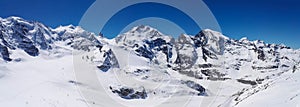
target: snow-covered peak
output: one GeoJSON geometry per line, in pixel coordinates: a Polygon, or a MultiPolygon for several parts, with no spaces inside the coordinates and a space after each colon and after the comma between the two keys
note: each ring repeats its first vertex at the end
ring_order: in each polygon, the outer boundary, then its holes
{"type": "Polygon", "coordinates": [[[11,20],[12,22],[12,20],[17,21],[17,20],[24,21],[24,19],[20,17],[15,16],[11,16],[5,19],[7,20],[11,20]]]}
{"type": "Polygon", "coordinates": [[[178,39],[178,42],[188,44],[192,44],[193,42],[193,41],[190,35],[182,34],[181,34],[178,39]]]}
{"type": "Polygon", "coordinates": [[[141,43],[147,40],[151,41],[159,38],[164,40],[168,42],[171,41],[172,37],[167,35],[163,34],[156,29],[149,26],[141,25],[139,26],[133,27],[132,29],[125,33],[117,36],[115,39],[116,43],[121,44],[119,43],[123,44],[132,45],[141,43]]]}
{"type": "Polygon", "coordinates": [[[80,27],[80,26],[69,25],[67,26],[60,26],[54,29],[52,29],[52,31],[63,39],[77,37],[82,37],[90,39],[92,41],[93,41],[97,40],[96,35],[94,33],[90,32],[87,31],[80,27]]]}
{"type": "Polygon", "coordinates": [[[253,44],[254,43],[249,40],[248,39],[247,37],[244,37],[240,39],[239,42],[249,45],[253,44]]]}
{"type": "Polygon", "coordinates": [[[221,33],[221,32],[216,31],[209,29],[205,29],[200,32],[202,32],[206,34],[206,36],[208,36],[210,38],[222,38],[228,40],[229,38],[221,33]]]}
{"type": "Polygon", "coordinates": [[[134,36],[140,38],[145,38],[149,39],[154,38],[159,38],[167,36],[167,35],[161,33],[161,32],[154,28],[150,26],[142,25],[134,27],[131,30],[123,34],[123,35],[134,36]]]}
{"type": "Polygon", "coordinates": [[[15,53],[15,51],[20,50],[24,51],[31,56],[37,56],[41,53],[48,53],[67,50],[69,52],[70,49],[87,50],[91,47],[101,44],[98,40],[93,33],[86,31],[80,27],[71,25],[67,26],[61,26],[55,29],[53,29],[41,23],[34,21],[28,21],[23,19],[19,17],[14,17],[14,16],[0,20],[0,50],[5,50],[0,53],[3,59],[9,61],[15,58],[10,57],[10,53],[15,53]]]}
{"type": "Polygon", "coordinates": [[[205,29],[203,30],[195,36],[195,43],[196,43],[200,44],[197,46],[202,46],[206,47],[210,50],[217,54],[223,54],[225,42],[229,40],[230,39],[222,34],[222,33],[208,29],[205,29]]]}
{"type": "Polygon", "coordinates": [[[53,30],[58,32],[67,30],[71,30],[75,29],[76,26],[72,25],[69,25],[65,26],[60,26],[54,29],[53,30]]]}
{"type": "Polygon", "coordinates": [[[0,22],[2,25],[7,25],[7,27],[13,26],[17,24],[18,25],[25,26],[30,27],[28,26],[33,26],[33,22],[25,20],[19,17],[11,16],[12,17],[4,18],[2,19],[1,17],[0,22]]]}
{"type": "Polygon", "coordinates": [[[264,41],[260,40],[255,40],[253,43],[258,47],[265,47],[266,45],[264,41]]]}
{"type": "Polygon", "coordinates": [[[69,25],[67,26],[60,26],[52,30],[56,32],[60,32],[75,33],[79,33],[88,32],[86,31],[79,26],[69,25]]]}
{"type": "Polygon", "coordinates": [[[160,36],[164,34],[161,33],[156,29],[152,27],[145,25],[141,25],[139,26],[134,27],[129,31],[126,33],[141,33],[139,34],[146,33],[152,33],[152,31],[154,35],[152,36],[160,36]]]}
{"type": "Polygon", "coordinates": [[[244,37],[239,40],[241,41],[249,41],[247,37],[244,37]]]}

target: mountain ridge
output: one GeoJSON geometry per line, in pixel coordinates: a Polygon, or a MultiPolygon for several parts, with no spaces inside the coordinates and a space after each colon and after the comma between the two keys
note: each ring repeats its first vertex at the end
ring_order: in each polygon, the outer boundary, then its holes
{"type": "MultiPolygon", "coordinates": [[[[183,34],[176,38],[161,33],[156,29],[149,26],[142,25],[133,28],[129,31],[110,40],[87,31],[78,26],[61,26],[53,29],[39,22],[27,21],[18,17],[10,17],[5,19],[0,18],[0,54],[1,58],[0,63],[6,65],[18,63],[22,64],[34,60],[44,60],[51,59],[59,61],[66,57],[71,56],[75,57],[77,55],[76,50],[84,53],[79,55],[79,59],[92,65],[99,73],[100,77],[105,80],[104,89],[114,95],[126,100],[137,99],[147,100],[157,96],[164,98],[172,96],[200,96],[204,98],[210,98],[217,94],[222,95],[221,101],[216,103],[215,106],[225,106],[223,105],[237,106],[241,103],[246,103],[247,99],[257,95],[271,88],[272,84],[281,84],[276,82],[280,78],[286,79],[285,76],[293,77],[293,74],[298,72],[300,60],[300,50],[292,49],[284,45],[268,44],[260,40],[251,41],[246,38],[242,38],[238,40],[231,39],[221,33],[208,29],[201,30],[197,35],[191,35],[183,34]],[[131,79],[124,79],[126,77],[142,81],[141,85],[137,83],[133,85],[117,83],[111,76],[116,76],[114,73],[118,76],[127,75],[123,78],[123,82],[131,79]],[[224,83],[225,87],[211,87],[205,83],[216,83],[218,82],[224,83]],[[146,86],[143,82],[154,84],[167,84],[154,89],[149,86],[146,86]],[[219,93],[216,89],[221,88],[227,91],[219,93]],[[228,91],[228,88],[234,88],[228,91]]],[[[69,80],[66,82],[74,84],[85,89],[95,91],[88,86],[92,85],[78,80],[69,80]]],[[[9,70],[4,72],[10,72],[9,70]]]]}

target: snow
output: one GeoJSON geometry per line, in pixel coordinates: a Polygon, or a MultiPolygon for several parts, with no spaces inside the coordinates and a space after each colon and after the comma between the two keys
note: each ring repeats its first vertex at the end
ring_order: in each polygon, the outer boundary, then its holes
{"type": "Polygon", "coordinates": [[[67,82],[71,80],[75,80],[72,68],[72,57],[68,56],[60,59],[52,60],[37,59],[29,58],[25,61],[17,63],[9,63],[4,66],[0,64],[1,72],[4,72],[5,74],[0,80],[1,87],[0,90],[0,105],[8,107],[18,107],[22,106],[23,107],[28,106],[32,107],[41,106],[47,107],[60,106],[65,106],[82,107],[87,105],[82,101],[82,98],[77,90],[75,85],[67,82]]]}
{"type": "Polygon", "coordinates": [[[300,84],[299,78],[300,76],[300,72],[298,71],[296,71],[296,73],[289,72],[289,73],[281,77],[276,79],[270,87],[266,90],[260,92],[248,98],[247,101],[243,102],[242,102],[237,106],[240,107],[254,107],[252,106],[259,107],[272,106],[283,107],[281,106],[295,107],[299,106],[300,102],[300,90],[299,92],[300,84]]]}
{"type": "Polygon", "coordinates": [[[38,22],[30,22],[18,17],[12,17],[5,19],[0,19],[1,24],[5,25],[4,39],[0,38],[0,44],[7,47],[4,41],[13,46],[17,49],[8,48],[9,57],[13,61],[8,61],[0,60],[0,106],[9,107],[22,107],[26,106],[31,107],[88,107],[92,106],[99,107],[121,107],[125,106],[144,107],[158,106],[159,107],[179,107],[183,106],[192,107],[204,106],[223,107],[273,106],[277,107],[288,106],[299,106],[300,102],[300,87],[299,83],[300,73],[300,50],[290,49],[283,45],[267,44],[260,40],[255,41],[251,41],[246,38],[238,40],[233,40],[218,32],[208,29],[203,30],[203,35],[207,42],[205,45],[196,47],[195,37],[183,34],[177,40],[161,33],[156,29],[149,26],[138,26],[114,39],[107,39],[102,37],[98,37],[93,33],[86,31],[80,27],[71,25],[67,26],[62,26],[52,29],[38,22]],[[19,44],[13,39],[21,39],[12,37],[13,32],[21,30],[16,28],[12,20],[25,26],[24,28],[29,29],[28,34],[24,34],[39,50],[39,56],[31,56],[15,45],[19,44]],[[147,98],[143,99],[123,99],[109,88],[118,89],[125,87],[131,88],[138,91],[145,90],[147,94],[147,98]],[[109,53],[114,58],[109,59],[117,62],[118,66],[111,66],[109,70],[105,72],[101,71],[98,66],[102,65],[109,53]],[[199,92],[186,84],[185,81],[192,81],[191,83],[197,84],[205,88],[205,94],[199,96],[199,92]],[[144,47],[145,50],[153,52],[154,58],[150,59],[135,51],[139,47],[144,47]],[[150,48],[146,41],[151,42],[160,38],[164,43],[156,43],[160,46],[150,48]],[[172,52],[172,56],[168,62],[163,47],[168,47],[168,52],[172,52]],[[52,49],[43,49],[35,42],[41,42],[49,45],[52,49]],[[34,41],[33,36],[35,34],[41,38],[34,41]],[[179,63],[175,61],[181,58],[179,63]]]}

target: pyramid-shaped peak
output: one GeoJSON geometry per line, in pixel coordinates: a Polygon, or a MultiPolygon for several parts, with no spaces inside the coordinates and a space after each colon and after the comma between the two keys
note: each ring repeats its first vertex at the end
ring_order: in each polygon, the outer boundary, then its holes
{"type": "Polygon", "coordinates": [[[135,27],[134,27],[128,32],[136,32],[140,33],[151,32],[159,32],[160,33],[158,30],[150,26],[146,25],[140,25],[135,27]]]}
{"type": "Polygon", "coordinates": [[[15,16],[11,16],[5,19],[9,20],[25,20],[23,18],[15,16]]]}
{"type": "Polygon", "coordinates": [[[208,39],[217,38],[230,39],[226,36],[225,36],[220,32],[209,29],[204,29],[200,31],[196,36],[201,36],[199,37],[204,36],[208,38],[208,39]]]}

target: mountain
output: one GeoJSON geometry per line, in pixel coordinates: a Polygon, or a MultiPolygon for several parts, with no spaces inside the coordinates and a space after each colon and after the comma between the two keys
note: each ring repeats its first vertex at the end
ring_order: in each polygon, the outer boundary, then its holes
{"type": "Polygon", "coordinates": [[[268,44],[260,40],[251,41],[246,38],[238,40],[231,39],[221,33],[208,29],[201,30],[197,35],[191,35],[183,34],[176,38],[163,34],[156,29],[149,26],[143,25],[135,27],[126,33],[118,35],[116,38],[110,40],[87,31],[78,26],[61,26],[54,29],[35,21],[28,21],[18,17],[9,17],[4,19],[0,17],[0,82],[2,89],[0,87],[0,106],[7,106],[74,106],[123,106],[127,105],[136,106],[151,106],[155,105],[166,106],[235,106],[265,106],[266,104],[270,106],[296,106],[300,103],[299,90],[299,76],[300,50],[292,49],[284,45],[268,44]]]}

